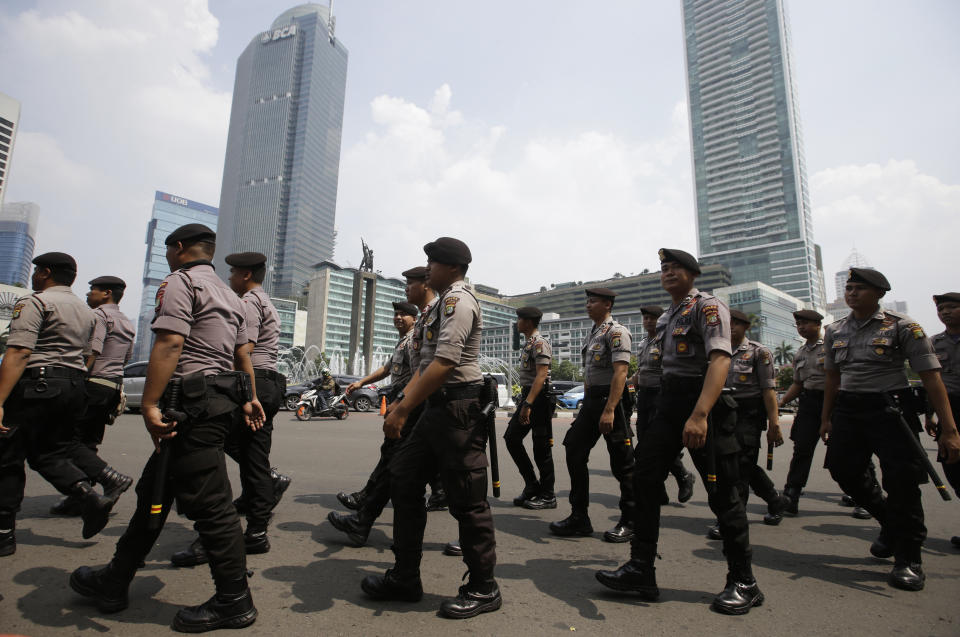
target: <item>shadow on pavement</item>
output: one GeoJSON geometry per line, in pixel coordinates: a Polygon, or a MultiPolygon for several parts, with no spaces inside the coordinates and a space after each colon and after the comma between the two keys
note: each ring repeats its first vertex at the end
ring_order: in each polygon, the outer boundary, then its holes
{"type": "MultiPolygon", "coordinates": [[[[16,540],[18,545],[45,546],[68,548],[87,548],[96,544],[96,540],[86,540],[74,541],[55,536],[50,536],[37,534],[30,528],[17,527],[16,532],[16,540]]],[[[81,535],[79,526],[77,529],[77,536],[81,535]]]]}

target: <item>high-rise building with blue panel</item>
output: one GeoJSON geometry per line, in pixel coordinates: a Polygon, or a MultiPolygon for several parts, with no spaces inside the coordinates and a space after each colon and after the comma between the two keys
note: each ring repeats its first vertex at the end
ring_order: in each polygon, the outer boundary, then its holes
{"type": "Polygon", "coordinates": [[[733,285],[759,280],[817,307],[824,307],[823,288],[817,267],[800,124],[792,66],[789,27],[782,0],[683,0],[686,56],[700,262],[707,264],[723,264],[731,271],[733,285]]]}
{"type": "MultiPolygon", "coordinates": [[[[267,255],[268,275],[263,285],[271,296],[297,297],[314,272],[312,266],[333,257],[335,214],[348,52],[334,36],[328,8],[317,4],[304,4],[288,10],[278,17],[268,30],[256,35],[238,59],[220,202],[219,261],[229,252],[256,251],[267,255]]],[[[222,277],[227,270],[218,266],[222,277]]]]}
{"type": "Polygon", "coordinates": [[[11,202],[2,205],[0,209],[0,283],[29,287],[39,212],[37,204],[29,202],[11,202]]]}
{"type": "Polygon", "coordinates": [[[20,116],[20,102],[7,95],[0,93],[0,206],[3,206],[9,172],[12,164],[12,158],[20,116]]]}
{"type": "MultiPolygon", "coordinates": [[[[154,340],[150,327],[155,311],[155,297],[160,284],[170,272],[166,259],[166,248],[165,241],[172,231],[181,226],[191,223],[200,223],[216,231],[218,220],[218,209],[212,206],[156,190],[151,219],[147,227],[145,242],[147,246],[143,275],[143,288],[137,327],[137,332],[133,360],[147,360],[154,340]]],[[[217,254],[223,256],[227,255],[218,244],[217,254]]]]}

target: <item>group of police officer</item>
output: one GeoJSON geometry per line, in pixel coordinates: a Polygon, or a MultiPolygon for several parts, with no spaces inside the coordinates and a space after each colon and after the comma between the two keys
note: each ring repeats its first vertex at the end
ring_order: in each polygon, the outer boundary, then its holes
{"type": "MultiPolygon", "coordinates": [[[[851,268],[845,292],[852,315],[830,325],[821,341],[822,316],[808,309],[794,314],[805,344],[796,355],[794,383],[778,406],[770,350],[744,337],[752,319],[695,287],[700,263],[681,249],[661,249],[661,283],[673,302],[669,308],[645,307],[635,387],[638,441],[634,445],[627,377],[633,346],[630,331],[611,316],[617,293],[605,288],[586,289],[586,310],[594,325],[583,346],[584,402],[564,439],[570,482],[571,515],[548,526],[556,536],[590,536],[588,454],[603,436],[620,489],[621,520],[602,536],[609,542],[630,542],[630,559],[616,570],[595,573],[600,584],[650,600],[660,597],[655,572],[665,477],[675,475],[681,503],[690,499],[696,478],[682,466],[685,446],[698,472],[717,523],[710,536],[721,539],[728,566],[726,585],[712,603],[721,614],[744,614],[765,600],[754,577],[745,506],[750,488],[768,504],[767,525],[796,514],[818,438],[828,442],[827,467],[844,492],[879,521],[882,531],[870,551],[895,560],[890,584],[915,591],[925,585],[919,552],[926,534],[918,485],[925,479],[922,461],[904,441],[921,430],[917,414],[929,412],[926,429],[936,435],[948,481],[960,493],[960,439],[951,411],[960,407],[960,293],[934,297],[947,331],[931,339],[907,316],[880,309],[880,299],[891,286],[877,271],[851,268]],[[791,433],[795,451],[782,494],[758,464],[764,429],[769,446],[782,444],[777,408],[798,397],[801,403],[791,433]],[[905,359],[921,377],[928,401],[917,400],[904,371],[905,359]],[[882,487],[872,471],[872,455],[879,457],[882,487]]],[[[209,564],[217,592],[205,603],[178,611],[172,627],[188,632],[249,626],[258,617],[247,583],[246,555],[270,551],[267,530],[272,511],[290,480],[270,469],[272,420],[283,400],[285,380],[276,370],[279,318],[262,287],[267,258],[252,252],[229,255],[229,287],[214,272],[215,233],[204,225],[188,224],[168,235],[166,256],[171,272],[157,292],[151,352],[141,410],[154,446],[136,487],[137,506],[108,566],[77,568],[69,585],[108,613],[127,608],[129,585],[157,538],[173,502],[194,524],[199,539],[172,558],[176,565],[209,564]],[[224,453],[240,463],[242,494],[233,502],[224,453]]],[[[425,484],[446,490],[446,504],[459,525],[459,537],[445,551],[462,556],[469,572],[456,597],[442,601],[440,614],[461,619],[500,609],[493,520],[488,499],[487,444],[496,405],[495,390],[478,365],[482,324],[480,304],[465,277],[473,256],[465,242],[443,236],[423,247],[428,266],[406,270],[407,302],[394,303],[398,341],[391,361],[349,388],[391,377],[378,462],[362,491],[339,498],[357,514],[330,513],[329,521],[361,546],[387,502],[392,500],[395,564],[382,575],[363,578],[361,589],[374,600],[419,601],[423,594],[420,569],[426,520],[425,484]]],[[[130,354],[133,328],[116,307],[125,286],[116,276],[93,279],[86,306],[70,291],[77,265],[66,253],[48,253],[35,258],[34,294],[17,301],[0,378],[0,556],[15,552],[14,521],[24,494],[24,460],[67,497],[55,512],[81,514],[85,538],[101,530],[116,499],[133,483],[96,456],[105,426],[122,408],[122,369],[130,354]]],[[[542,314],[536,307],[518,308],[518,328],[525,338],[520,358],[521,397],[504,437],[525,484],[514,504],[531,510],[556,509],[550,379],[551,346],[538,330],[542,314]],[[531,432],[536,471],[522,443],[531,432]]]]}

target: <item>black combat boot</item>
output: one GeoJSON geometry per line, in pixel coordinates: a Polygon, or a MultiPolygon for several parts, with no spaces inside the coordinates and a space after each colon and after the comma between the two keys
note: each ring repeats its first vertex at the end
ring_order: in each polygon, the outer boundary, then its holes
{"type": "Polygon", "coordinates": [[[174,553],[171,557],[171,561],[174,566],[183,567],[190,567],[208,563],[208,557],[200,539],[198,536],[193,542],[188,549],[174,553]]]}
{"type": "Polygon", "coordinates": [[[779,525],[783,518],[783,514],[790,502],[788,497],[775,491],[768,503],[768,512],[763,519],[764,524],[771,525],[779,525]]]}
{"type": "Polygon", "coordinates": [[[596,579],[605,586],[614,590],[640,593],[641,598],[648,601],[656,601],[659,597],[659,590],[656,582],[655,569],[652,559],[632,559],[614,571],[602,570],[595,573],[596,579]]]}
{"type": "Polygon", "coordinates": [[[800,494],[800,490],[792,487],[786,486],[783,491],[783,495],[787,498],[788,502],[783,512],[786,516],[794,517],[798,515],[798,506],[800,494]]]}
{"type": "Polygon", "coordinates": [[[894,551],[882,527],[880,533],[875,541],[870,545],[870,553],[875,557],[883,559],[892,557],[894,555],[894,551]]]}
{"type": "Polygon", "coordinates": [[[956,548],[960,548],[960,536],[952,536],[951,539],[951,544],[956,548]]]}
{"type": "Polygon", "coordinates": [[[462,556],[463,554],[462,548],[458,540],[454,541],[448,542],[445,546],[443,550],[443,554],[449,556],[462,556]]]}
{"type": "Polygon", "coordinates": [[[589,518],[585,512],[580,513],[575,511],[568,517],[562,520],[550,523],[549,527],[551,532],[555,535],[564,537],[577,536],[590,536],[594,532],[589,518]]]}
{"type": "Polygon", "coordinates": [[[866,508],[859,506],[855,506],[851,514],[852,518],[864,520],[871,519],[872,515],[870,513],[866,508]]]}
{"type": "Polygon", "coordinates": [[[614,528],[604,532],[603,537],[604,541],[615,543],[621,543],[628,542],[632,539],[634,534],[633,527],[633,522],[629,520],[623,515],[614,528]]]}
{"type": "Polygon", "coordinates": [[[391,600],[413,602],[422,600],[423,592],[419,571],[414,571],[408,574],[400,575],[396,569],[388,569],[383,576],[370,575],[364,578],[361,583],[362,590],[370,597],[377,600],[391,600]]]}
{"type": "Polygon", "coordinates": [[[266,526],[249,526],[249,524],[244,536],[245,551],[247,555],[264,554],[270,552],[270,546],[266,526]]]}
{"type": "Polygon", "coordinates": [[[14,554],[16,551],[16,543],[15,532],[13,528],[0,531],[0,557],[8,556],[14,554]]]}
{"type": "Polygon", "coordinates": [[[748,613],[751,607],[762,605],[764,598],[752,573],[750,561],[730,561],[725,589],[715,597],[711,607],[717,612],[730,615],[740,615],[748,613]]]}
{"type": "Polygon", "coordinates": [[[273,507],[277,506],[281,500],[285,492],[289,487],[292,481],[292,478],[286,475],[279,473],[276,467],[271,468],[270,476],[273,484],[274,500],[273,507]]]}
{"type": "Polygon", "coordinates": [[[96,477],[96,482],[102,485],[105,497],[115,503],[122,493],[129,489],[133,482],[133,478],[123,474],[109,466],[104,468],[100,474],[96,477]]]}
{"type": "Polygon", "coordinates": [[[537,497],[540,491],[540,485],[536,482],[531,483],[527,483],[521,493],[513,499],[513,506],[524,507],[526,502],[531,501],[537,497]]]}
{"type": "Polygon", "coordinates": [[[247,501],[242,494],[233,501],[233,505],[240,516],[244,516],[249,513],[249,506],[247,501]]]}
{"type": "Polygon", "coordinates": [[[696,476],[691,472],[686,472],[685,477],[677,479],[679,489],[678,494],[678,501],[681,503],[685,503],[692,498],[694,491],[694,486],[696,482],[696,476]]]}
{"type": "Polygon", "coordinates": [[[99,610],[104,613],[114,613],[125,609],[128,605],[128,589],[133,575],[123,575],[111,563],[104,568],[96,570],[86,566],[79,567],[71,575],[69,582],[72,589],[81,595],[94,599],[99,610]]]}
{"type": "Polygon", "coordinates": [[[343,506],[354,511],[359,509],[365,496],[364,491],[348,494],[345,492],[339,492],[336,497],[343,506]]]}
{"type": "Polygon", "coordinates": [[[358,514],[347,515],[339,512],[333,511],[328,514],[328,521],[338,530],[346,534],[350,540],[356,546],[365,546],[371,529],[371,525],[361,524],[358,514]]]}
{"type": "Polygon", "coordinates": [[[502,606],[502,599],[500,590],[495,580],[491,577],[477,578],[471,577],[466,585],[459,587],[457,598],[444,600],[441,604],[439,612],[442,616],[455,619],[463,619],[473,617],[482,613],[496,611],[502,606]]]}
{"type": "Polygon", "coordinates": [[[707,538],[711,540],[715,540],[719,541],[723,539],[722,534],[720,530],[719,523],[717,523],[708,528],[707,538]]]}
{"type": "Polygon", "coordinates": [[[81,516],[83,522],[82,535],[83,539],[89,539],[98,533],[106,526],[114,501],[96,492],[87,481],[79,481],[73,485],[71,495],[80,499],[82,505],[81,516]]]}
{"type": "Polygon", "coordinates": [[[77,517],[81,515],[82,509],[82,501],[78,498],[71,494],[63,498],[49,509],[49,512],[54,515],[58,515],[68,517],[77,517]]]}
{"type": "Polygon", "coordinates": [[[430,512],[439,511],[446,511],[448,508],[447,497],[444,489],[438,484],[436,485],[432,485],[432,491],[426,503],[426,511],[430,512]]]}
{"type": "Polygon", "coordinates": [[[557,500],[555,494],[552,492],[543,492],[535,497],[527,500],[523,502],[522,507],[528,509],[532,510],[557,509],[557,500]]]}
{"type": "Polygon", "coordinates": [[[176,631],[195,633],[224,628],[235,629],[247,627],[255,622],[258,614],[245,578],[238,581],[219,584],[217,593],[202,605],[182,608],[176,614],[172,626],[176,631]]]}
{"type": "Polygon", "coordinates": [[[890,574],[889,579],[890,585],[896,588],[909,591],[919,591],[923,589],[925,584],[925,575],[919,562],[902,562],[898,560],[890,574]]]}

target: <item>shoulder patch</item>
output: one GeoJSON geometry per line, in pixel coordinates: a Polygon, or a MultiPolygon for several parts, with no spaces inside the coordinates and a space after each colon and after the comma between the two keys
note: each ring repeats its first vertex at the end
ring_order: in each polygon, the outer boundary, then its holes
{"type": "Polygon", "coordinates": [[[761,359],[763,364],[765,365],[769,365],[771,361],[770,351],[763,349],[761,359]]]}
{"type": "Polygon", "coordinates": [[[444,303],[444,315],[449,316],[453,314],[455,310],[455,307],[459,300],[459,297],[451,297],[453,296],[445,298],[444,303]]]}
{"type": "Polygon", "coordinates": [[[158,288],[155,298],[155,312],[159,312],[161,308],[162,303],[165,292],[165,288],[167,285],[167,281],[163,281],[158,288]]]}
{"type": "Polygon", "coordinates": [[[611,345],[615,348],[619,348],[621,345],[621,336],[617,333],[616,332],[612,339],[611,345]]]}
{"type": "Polygon", "coordinates": [[[12,315],[12,319],[15,319],[19,317],[25,304],[22,300],[21,302],[16,303],[13,309],[12,315]]]}
{"type": "Polygon", "coordinates": [[[919,324],[914,322],[915,323],[911,323],[907,326],[913,336],[914,339],[921,339],[925,337],[925,334],[922,328],[919,324]]]}
{"type": "Polygon", "coordinates": [[[719,315],[719,305],[711,304],[709,305],[703,305],[702,311],[705,316],[707,325],[715,325],[720,322],[719,315]]]}

